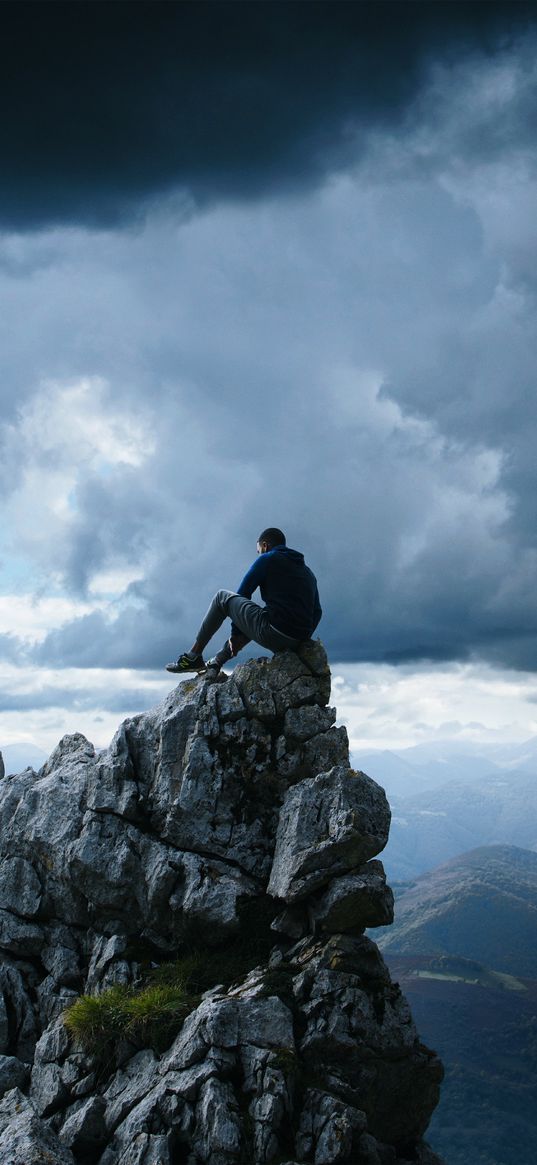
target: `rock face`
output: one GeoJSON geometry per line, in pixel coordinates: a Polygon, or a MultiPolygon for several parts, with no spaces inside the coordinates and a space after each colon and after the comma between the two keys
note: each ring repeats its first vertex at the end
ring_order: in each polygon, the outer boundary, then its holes
{"type": "Polygon", "coordinates": [[[312,642],[293,652],[238,666],[232,677],[198,678],[181,683],[159,707],[122,724],[108,751],[99,753],[80,734],[64,738],[37,775],[32,769],[0,781],[0,1096],[0,1162],[6,1165],[77,1163],[89,1165],[263,1165],[271,1162],[368,1165],[439,1161],[421,1139],[438,1099],[442,1069],[437,1057],[420,1043],[407,1003],[364,928],[389,924],[394,903],[378,856],[388,839],[390,812],[383,790],[364,774],[350,769],[346,729],[334,727],[335,711],[329,708],[330,674],[322,645],[312,642]],[[194,953],[210,985],[192,995],[167,1039],[152,1040],[150,1026],[110,1033],[105,1053],[65,1023],[66,1009],[83,994],[88,1006],[121,996],[133,1001],[162,966],[194,953]],[[252,953],[233,981],[223,970],[233,950],[252,953]]]}

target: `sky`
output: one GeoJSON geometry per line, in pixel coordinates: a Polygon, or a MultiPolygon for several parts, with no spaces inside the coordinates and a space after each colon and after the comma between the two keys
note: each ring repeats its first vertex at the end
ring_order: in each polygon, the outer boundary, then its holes
{"type": "Polygon", "coordinates": [[[519,740],[537,733],[537,653],[535,481],[537,229],[536,199],[537,11],[536,3],[300,3],[54,2],[0,4],[2,177],[0,204],[0,746],[27,740],[49,752],[64,732],[79,731],[104,746],[123,717],[149,707],[174,685],[162,666],[190,645],[205,607],[217,588],[235,588],[254,556],[257,536],[267,525],[279,525],[317,574],[324,615],[319,629],[336,679],[333,696],[356,747],[404,747],[438,734],[519,740]]]}

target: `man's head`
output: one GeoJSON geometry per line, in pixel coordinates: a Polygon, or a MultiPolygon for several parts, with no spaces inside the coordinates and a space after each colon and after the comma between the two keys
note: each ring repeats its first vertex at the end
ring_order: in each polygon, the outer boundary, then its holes
{"type": "Polygon", "coordinates": [[[286,544],[286,539],[284,534],[279,528],[266,528],[260,535],[257,541],[257,550],[258,554],[265,553],[277,546],[286,544]]]}

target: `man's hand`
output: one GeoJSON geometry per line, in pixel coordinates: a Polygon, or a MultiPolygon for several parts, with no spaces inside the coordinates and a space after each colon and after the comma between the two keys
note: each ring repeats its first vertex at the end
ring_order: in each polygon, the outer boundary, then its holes
{"type": "Polygon", "coordinates": [[[233,657],[235,657],[249,641],[248,637],[239,631],[235,631],[229,639],[229,646],[233,657]]]}

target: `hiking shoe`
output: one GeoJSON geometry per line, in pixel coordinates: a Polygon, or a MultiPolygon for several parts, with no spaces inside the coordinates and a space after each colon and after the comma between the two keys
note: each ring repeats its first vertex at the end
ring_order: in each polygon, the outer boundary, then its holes
{"type": "Polygon", "coordinates": [[[211,672],[213,675],[217,675],[220,671],[222,666],[217,657],[212,657],[205,665],[206,670],[211,672]]]}
{"type": "Polygon", "coordinates": [[[198,672],[205,671],[205,664],[202,655],[193,655],[185,651],[175,662],[166,665],[166,671],[173,673],[185,673],[193,671],[198,672]]]}

